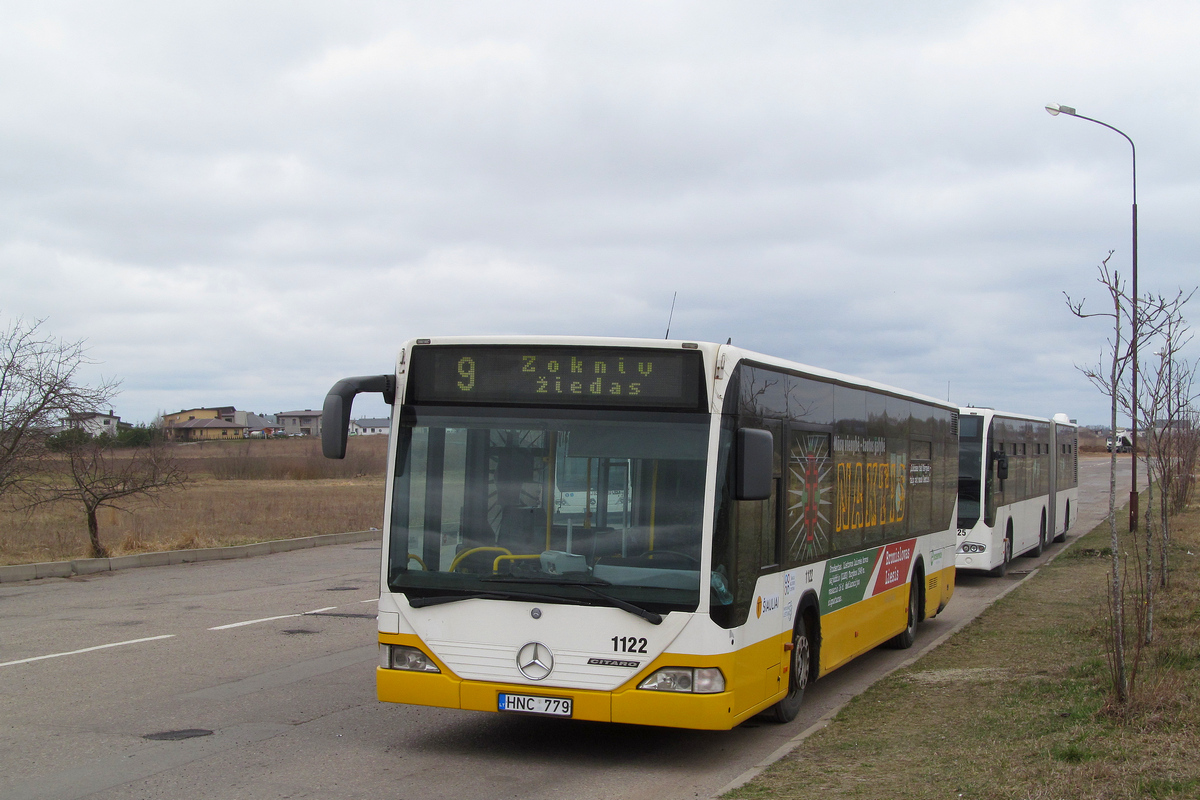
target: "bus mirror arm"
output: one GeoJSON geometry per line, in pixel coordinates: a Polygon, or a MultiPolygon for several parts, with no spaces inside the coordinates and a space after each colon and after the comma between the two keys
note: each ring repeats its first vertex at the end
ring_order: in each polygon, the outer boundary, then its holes
{"type": "Polygon", "coordinates": [[[770,430],[743,428],[737,430],[737,468],[736,495],[738,500],[764,500],[770,498],[773,480],[774,441],[770,430]]]}
{"type": "Polygon", "coordinates": [[[377,392],[383,394],[384,399],[390,406],[395,400],[396,381],[394,375],[377,375],[352,377],[338,381],[328,392],[323,405],[321,434],[323,455],[327,458],[341,459],[345,457],[353,398],[358,394],[364,392],[377,392]]]}

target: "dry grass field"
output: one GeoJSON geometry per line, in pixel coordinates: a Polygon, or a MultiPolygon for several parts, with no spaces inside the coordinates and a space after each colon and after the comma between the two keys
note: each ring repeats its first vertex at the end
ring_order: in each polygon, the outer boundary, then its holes
{"type": "MultiPolygon", "coordinates": [[[[156,500],[132,500],[124,511],[100,509],[100,538],[113,555],[238,544],[381,527],[387,436],[352,438],[345,461],[323,459],[318,440],[300,439],[182,444],[172,446],[172,455],[185,466],[191,478],[185,489],[160,495],[156,500]]],[[[81,558],[89,556],[87,527],[82,507],[62,502],[28,511],[0,510],[0,565],[81,558]]]]}
{"type": "Polygon", "coordinates": [[[1200,623],[1200,511],[1194,509],[1177,517],[1172,553],[1172,587],[1157,600],[1157,638],[1144,652],[1133,704],[1120,710],[1108,703],[1106,658],[1101,640],[1108,561],[1108,527],[1102,525],[948,641],[909,668],[894,673],[852,701],[830,724],[749,784],[726,796],[734,798],[940,798],[1037,800],[1200,797],[1200,623]]]}

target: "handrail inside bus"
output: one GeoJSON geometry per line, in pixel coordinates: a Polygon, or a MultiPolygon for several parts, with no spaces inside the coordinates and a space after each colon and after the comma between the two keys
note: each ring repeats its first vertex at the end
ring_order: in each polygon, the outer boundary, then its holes
{"type": "Polygon", "coordinates": [[[511,551],[506,548],[497,546],[481,546],[466,550],[458,554],[453,560],[448,571],[453,572],[463,559],[470,555],[480,552],[501,552],[510,556],[512,555],[511,551]]]}
{"type": "Polygon", "coordinates": [[[525,560],[540,559],[542,554],[533,554],[531,555],[501,555],[496,557],[493,563],[493,573],[495,574],[499,572],[499,566],[501,561],[508,560],[525,560]]]}

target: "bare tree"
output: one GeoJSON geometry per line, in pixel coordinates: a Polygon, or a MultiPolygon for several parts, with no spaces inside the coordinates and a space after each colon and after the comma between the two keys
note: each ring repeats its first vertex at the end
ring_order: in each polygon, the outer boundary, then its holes
{"type": "MultiPolygon", "coordinates": [[[[1177,479],[1173,481],[1170,502],[1170,509],[1176,513],[1186,508],[1191,501],[1196,484],[1195,475],[1200,466],[1200,412],[1195,407],[1193,402],[1183,406],[1178,416],[1178,423],[1172,437],[1172,451],[1177,479]]],[[[1191,371],[1187,377],[1187,385],[1186,396],[1195,397],[1192,391],[1192,380],[1196,375],[1197,363],[1193,361],[1191,371]]]]}
{"type": "Polygon", "coordinates": [[[1166,316],[1161,331],[1159,348],[1151,362],[1148,379],[1143,382],[1139,406],[1144,414],[1139,424],[1147,433],[1147,467],[1150,479],[1150,497],[1146,507],[1145,578],[1149,605],[1146,635],[1148,642],[1153,634],[1153,601],[1154,525],[1158,526],[1159,572],[1158,586],[1165,588],[1169,582],[1168,546],[1170,539],[1171,499],[1175,493],[1175,483],[1185,477],[1179,470],[1177,450],[1182,441],[1179,432],[1184,415],[1191,406],[1191,385],[1195,367],[1181,359],[1181,351],[1193,339],[1181,310],[1195,292],[1185,296],[1181,291],[1172,299],[1158,298],[1166,316]],[[1157,484],[1158,497],[1152,496],[1157,484]]]}
{"type": "Polygon", "coordinates": [[[162,443],[156,442],[143,447],[118,449],[110,442],[98,438],[65,447],[53,470],[46,470],[41,481],[31,491],[33,505],[71,500],[81,505],[85,513],[89,534],[92,556],[99,558],[107,557],[108,552],[100,540],[97,510],[104,507],[121,510],[134,498],[156,498],[160,492],[182,488],[188,480],[187,473],[162,443]]]}
{"type": "Polygon", "coordinates": [[[42,329],[43,321],[26,322],[18,318],[0,328],[0,497],[35,473],[45,451],[45,440],[62,419],[72,414],[98,410],[107,404],[117,388],[117,383],[111,381],[92,387],[81,385],[78,374],[82,366],[89,364],[83,342],[58,339],[42,329]]]}
{"type": "MultiPolygon", "coordinates": [[[[1133,675],[1127,658],[1125,590],[1116,515],[1116,461],[1118,449],[1115,445],[1118,409],[1132,406],[1126,373],[1135,355],[1131,343],[1135,341],[1147,342],[1164,328],[1166,311],[1162,303],[1148,297],[1134,319],[1132,312],[1132,300],[1118,272],[1109,268],[1108,262],[1114,251],[1110,251],[1098,269],[1098,281],[1105,289],[1112,304],[1111,310],[1085,313],[1083,300],[1075,302],[1067,294],[1066,299],[1071,312],[1080,319],[1105,318],[1112,327],[1112,334],[1101,362],[1094,366],[1079,366],[1080,371],[1110,400],[1110,427],[1115,441],[1110,454],[1108,523],[1110,531],[1111,566],[1108,606],[1110,610],[1110,629],[1105,632],[1110,650],[1111,676],[1115,698],[1120,705],[1128,703],[1133,675]],[[1126,331],[1133,333],[1136,327],[1136,336],[1126,336],[1126,331]]],[[[1139,632],[1144,628],[1146,603],[1138,603],[1138,616],[1135,620],[1139,632]]],[[[1142,642],[1142,637],[1135,637],[1135,669],[1142,642]]],[[[1137,580],[1140,585],[1142,578],[1139,569],[1137,580]]]]}
{"type": "Polygon", "coordinates": [[[1166,586],[1167,566],[1165,543],[1169,538],[1169,523],[1165,503],[1172,477],[1171,460],[1168,451],[1172,417],[1172,384],[1173,370],[1180,351],[1190,338],[1182,314],[1182,308],[1190,298],[1180,291],[1172,300],[1161,297],[1148,297],[1149,305],[1162,311],[1158,350],[1150,360],[1147,378],[1141,384],[1137,406],[1141,415],[1133,423],[1146,433],[1146,462],[1148,482],[1143,541],[1144,553],[1142,584],[1143,621],[1140,627],[1144,642],[1151,643],[1154,633],[1155,561],[1156,525],[1162,536],[1158,540],[1160,552],[1160,582],[1166,586]],[[1163,513],[1156,514],[1156,498],[1163,513]]]}

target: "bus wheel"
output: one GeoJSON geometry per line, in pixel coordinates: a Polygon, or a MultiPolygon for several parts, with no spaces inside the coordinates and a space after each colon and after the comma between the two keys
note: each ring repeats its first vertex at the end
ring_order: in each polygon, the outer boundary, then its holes
{"type": "Polygon", "coordinates": [[[1043,508],[1041,519],[1038,542],[1034,549],[1029,551],[1027,555],[1034,558],[1038,557],[1042,554],[1043,550],[1047,543],[1046,536],[1046,513],[1043,508]]]}
{"type": "Polygon", "coordinates": [[[810,676],[811,658],[811,643],[808,618],[802,616],[800,623],[793,636],[789,674],[788,693],[785,698],[774,705],[771,710],[774,720],[780,723],[790,722],[797,717],[810,676]]]}
{"type": "Polygon", "coordinates": [[[918,573],[914,573],[913,580],[910,587],[907,615],[908,614],[907,626],[904,631],[892,638],[888,643],[893,649],[909,649],[915,641],[916,630],[919,619],[920,607],[920,587],[923,582],[923,577],[918,573]]]}
{"type": "Polygon", "coordinates": [[[1065,540],[1067,530],[1070,525],[1070,503],[1068,500],[1065,507],[1065,511],[1063,523],[1063,531],[1053,538],[1055,542],[1061,542],[1065,540]]]}

